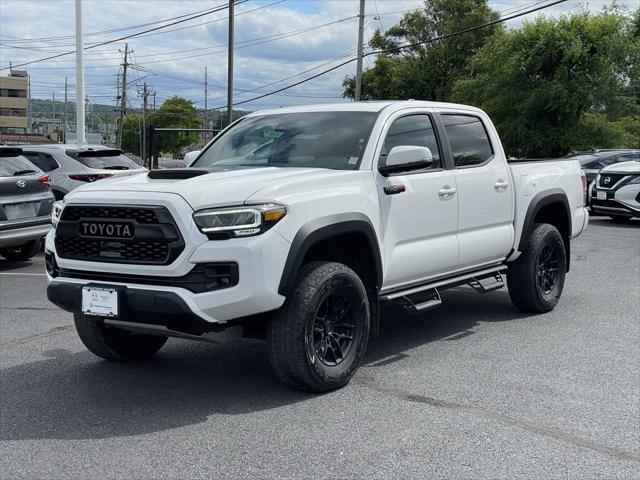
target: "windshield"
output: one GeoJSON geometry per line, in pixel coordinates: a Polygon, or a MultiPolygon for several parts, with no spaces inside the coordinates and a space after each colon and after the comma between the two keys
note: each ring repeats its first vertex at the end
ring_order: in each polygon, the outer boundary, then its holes
{"type": "Polygon", "coordinates": [[[258,167],[299,167],[350,170],[356,169],[372,128],[377,116],[377,112],[308,112],[304,113],[276,114],[246,118],[219,138],[194,162],[193,167],[233,166],[258,167]]]}
{"type": "Polygon", "coordinates": [[[40,170],[25,158],[20,156],[12,157],[6,157],[0,156],[0,177],[10,177],[20,175],[32,174],[37,172],[40,170]]]}
{"type": "Polygon", "coordinates": [[[87,151],[67,150],[66,154],[89,168],[100,169],[126,170],[133,169],[138,169],[142,166],[117,150],[97,150],[94,156],[90,155],[95,152],[87,151]]]}

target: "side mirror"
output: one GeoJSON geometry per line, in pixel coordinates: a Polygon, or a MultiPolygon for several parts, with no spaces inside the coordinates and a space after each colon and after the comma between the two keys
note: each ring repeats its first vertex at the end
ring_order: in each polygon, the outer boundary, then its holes
{"type": "Polygon", "coordinates": [[[430,168],[433,163],[433,156],[429,148],[417,146],[394,146],[388,154],[386,160],[386,164],[378,167],[379,172],[384,176],[389,176],[393,174],[420,169],[430,168]]]}

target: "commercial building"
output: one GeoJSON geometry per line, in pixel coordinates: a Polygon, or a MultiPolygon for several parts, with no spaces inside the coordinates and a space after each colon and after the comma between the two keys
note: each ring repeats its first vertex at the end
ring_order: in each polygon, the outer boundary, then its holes
{"type": "Polygon", "coordinates": [[[29,129],[28,95],[29,81],[27,71],[15,70],[11,70],[9,76],[6,77],[0,76],[0,133],[27,133],[29,129]]]}

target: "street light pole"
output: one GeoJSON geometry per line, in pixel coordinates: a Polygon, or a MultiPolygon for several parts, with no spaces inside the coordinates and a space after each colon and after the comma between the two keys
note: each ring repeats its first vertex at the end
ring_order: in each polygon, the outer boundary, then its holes
{"type": "Polygon", "coordinates": [[[362,81],[363,57],[364,20],[365,16],[365,0],[360,0],[358,31],[357,60],[355,93],[354,97],[355,101],[361,101],[362,81]]]}
{"type": "Polygon", "coordinates": [[[233,119],[233,82],[234,42],[234,4],[235,0],[229,0],[228,48],[228,75],[227,86],[228,90],[227,101],[227,108],[228,124],[232,123],[233,119]]]}
{"type": "Polygon", "coordinates": [[[85,106],[83,100],[85,96],[84,89],[84,75],[83,52],[82,23],[82,0],[76,0],[75,5],[76,35],[76,111],[77,129],[76,141],[78,146],[85,144],[85,106]]]}

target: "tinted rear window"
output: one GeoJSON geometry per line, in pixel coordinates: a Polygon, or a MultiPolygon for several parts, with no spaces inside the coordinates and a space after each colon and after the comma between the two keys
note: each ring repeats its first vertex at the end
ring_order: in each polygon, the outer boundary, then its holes
{"type": "Polygon", "coordinates": [[[472,166],[481,164],[488,160],[493,154],[492,147],[486,131],[482,122],[478,117],[467,115],[460,115],[446,114],[442,116],[445,128],[454,159],[455,167],[462,167],[472,166]]]}
{"type": "Polygon", "coordinates": [[[35,173],[39,171],[39,169],[25,158],[21,156],[15,157],[0,157],[0,177],[10,177],[22,174],[35,173]]]}
{"type": "Polygon", "coordinates": [[[78,155],[79,151],[77,150],[67,150],[66,153],[69,157],[73,158],[82,164],[90,168],[99,169],[105,169],[124,170],[141,168],[141,165],[125,155],[119,152],[114,151],[113,155],[105,156],[105,151],[99,151],[96,156],[87,156],[88,152],[82,151],[82,155],[78,155]]]}

